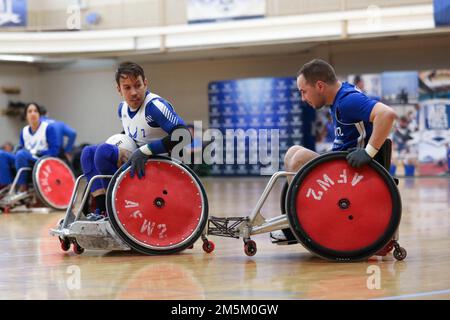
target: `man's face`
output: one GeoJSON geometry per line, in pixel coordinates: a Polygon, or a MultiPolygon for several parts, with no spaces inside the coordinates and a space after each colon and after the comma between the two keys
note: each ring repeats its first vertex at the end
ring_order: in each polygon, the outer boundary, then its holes
{"type": "Polygon", "coordinates": [[[142,78],[142,76],[138,76],[137,78],[126,75],[122,75],[120,79],[117,88],[118,91],[126,102],[132,109],[136,109],[140,107],[144,101],[147,88],[147,80],[142,78]]]}
{"type": "Polygon", "coordinates": [[[297,85],[302,97],[302,101],[305,101],[315,109],[321,109],[325,104],[325,95],[324,97],[325,84],[321,81],[317,81],[314,85],[308,84],[302,73],[297,79],[297,85]]]}

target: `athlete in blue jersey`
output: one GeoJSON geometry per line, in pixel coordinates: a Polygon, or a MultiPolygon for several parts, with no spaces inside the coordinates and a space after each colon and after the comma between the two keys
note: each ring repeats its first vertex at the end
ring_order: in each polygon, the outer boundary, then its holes
{"type": "MultiPolygon", "coordinates": [[[[148,82],[141,66],[131,62],[124,62],[119,67],[116,73],[117,90],[124,100],[119,106],[118,115],[122,122],[123,132],[132,138],[138,147],[129,158],[125,152],[114,145],[104,143],[99,145],[91,146],[84,148],[81,157],[81,162],[84,173],[89,180],[94,176],[100,174],[113,175],[124,162],[128,162],[131,166],[130,173],[133,178],[135,173],[140,180],[145,177],[145,163],[151,154],[169,154],[178,141],[171,138],[176,129],[185,131],[184,135],[190,135],[184,121],[178,116],[169,102],[147,89],[148,82]]],[[[87,216],[89,220],[97,220],[105,216],[105,195],[109,180],[96,180],[93,184],[91,191],[96,203],[96,212],[87,216]]]]}
{"type": "MultiPolygon", "coordinates": [[[[347,160],[352,167],[359,168],[371,162],[387,138],[393,126],[396,116],[394,110],[388,106],[376,100],[369,98],[356,87],[348,83],[338,81],[333,67],[323,60],[315,59],[305,64],[298,73],[297,84],[303,100],[315,109],[319,109],[325,106],[329,106],[333,121],[335,136],[332,151],[338,151],[355,149],[347,155],[347,160]]],[[[293,146],[287,152],[285,158],[285,167],[287,171],[296,172],[306,163],[319,155],[318,154],[301,146],[293,146]]],[[[287,241],[283,231],[271,233],[272,242],[287,241]]]]}
{"type": "MultiPolygon", "coordinates": [[[[28,125],[23,128],[20,135],[20,140],[19,149],[15,155],[11,153],[0,153],[0,184],[5,185],[11,184],[13,180],[14,170],[12,167],[13,162],[16,170],[26,167],[32,167],[39,157],[46,156],[58,156],[60,146],[55,129],[48,123],[41,120],[41,109],[37,103],[29,103],[24,112],[28,125]]],[[[30,181],[30,174],[27,172],[19,176],[18,183],[20,191],[25,191],[30,181]]]]}

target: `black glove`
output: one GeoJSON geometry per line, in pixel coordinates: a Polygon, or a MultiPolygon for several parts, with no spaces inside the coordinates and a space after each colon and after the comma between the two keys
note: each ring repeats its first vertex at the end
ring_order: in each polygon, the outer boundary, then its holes
{"type": "Polygon", "coordinates": [[[136,172],[139,180],[144,177],[145,177],[145,166],[147,159],[148,161],[149,156],[143,153],[140,149],[136,149],[132,154],[129,160],[128,160],[127,164],[131,166],[130,173],[131,177],[133,178],[135,174],[136,172]]]}
{"type": "Polygon", "coordinates": [[[373,160],[372,159],[366,151],[362,148],[358,148],[354,149],[351,149],[349,154],[348,154],[346,158],[351,167],[358,168],[359,168],[371,162],[373,160]]]}

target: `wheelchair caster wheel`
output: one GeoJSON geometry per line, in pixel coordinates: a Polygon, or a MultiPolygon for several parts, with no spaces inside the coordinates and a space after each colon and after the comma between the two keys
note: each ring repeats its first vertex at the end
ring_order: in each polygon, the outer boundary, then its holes
{"type": "Polygon", "coordinates": [[[83,248],[76,242],[74,242],[73,245],[73,252],[78,255],[82,254],[84,252],[84,248],[83,248]]]}
{"type": "Polygon", "coordinates": [[[255,241],[251,240],[250,240],[246,242],[244,246],[244,251],[247,256],[254,256],[256,254],[257,250],[257,246],[255,241]]]}
{"type": "Polygon", "coordinates": [[[202,245],[203,250],[207,253],[210,253],[214,251],[215,247],[214,243],[211,241],[207,240],[203,242],[203,247],[202,245]]]}
{"type": "Polygon", "coordinates": [[[402,247],[399,246],[399,247],[394,250],[393,254],[395,259],[399,261],[401,261],[405,259],[407,255],[407,251],[402,247]]]}
{"type": "Polygon", "coordinates": [[[60,243],[60,247],[63,251],[67,252],[70,248],[70,241],[66,238],[63,239],[59,238],[60,243]]]}

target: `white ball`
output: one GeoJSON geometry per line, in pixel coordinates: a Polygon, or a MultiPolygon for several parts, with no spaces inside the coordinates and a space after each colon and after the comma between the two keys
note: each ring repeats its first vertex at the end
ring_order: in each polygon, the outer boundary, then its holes
{"type": "Polygon", "coordinates": [[[106,140],[107,145],[108,144],[115,145],[121,149],[128,150],[126,151],[132,152],[137,149],[137,146],[133,139],[127,135],[123,134],[115,134],[106,140]]]}

